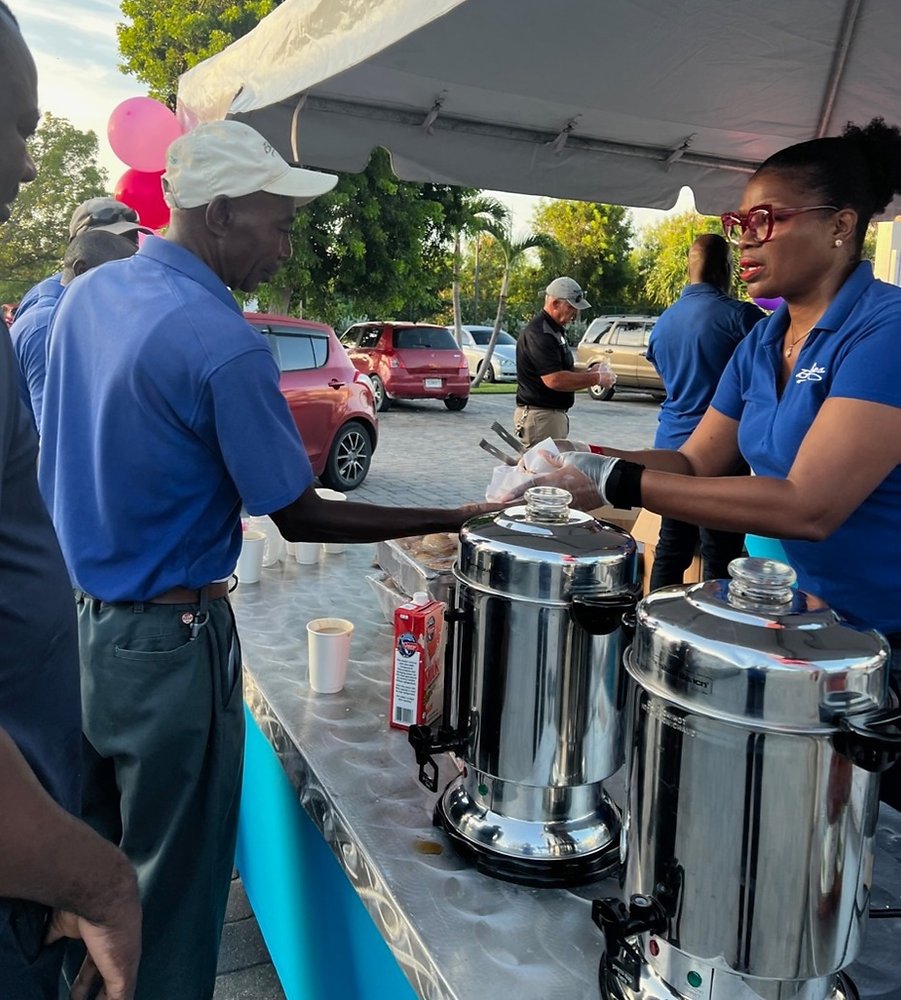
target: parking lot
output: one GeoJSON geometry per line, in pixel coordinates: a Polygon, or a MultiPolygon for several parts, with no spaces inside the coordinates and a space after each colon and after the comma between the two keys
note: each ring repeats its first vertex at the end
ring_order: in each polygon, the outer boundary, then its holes
{"type": "MultiPolygon", "coordinates": [[[[483,437],[505,450],[509,450],[490,428],[496,420],[512,431],[515,396],[511,394],[475,394],[462,412],[448,412],[440,401],[404,401],[393,403],[391,409],[379,415],[379,442],[368,477],[349,497],[355,500],[395,506],[449,506],[482,500],[496,460],[478,447],[483,437]]],[[[659,406],[649,395],[620,393],[611,401],[597,402],[580,392],[570,413],[572,438],[624,448],[652,447],[659,406]]]]}

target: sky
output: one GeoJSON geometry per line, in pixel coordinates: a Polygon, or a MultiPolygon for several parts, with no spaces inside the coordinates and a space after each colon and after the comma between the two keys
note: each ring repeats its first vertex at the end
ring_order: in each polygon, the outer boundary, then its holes
{"type": "MultiPolygon", "coordinates": [[[[79,129],[94,131],[98,136],[100,165],[107,170],[110,191],[127,168],[112,151],[106,137],[106,127],[111,112],[123,99],[146,94],[146,88],[137,80],[120,72],[115,26],[121,18],[118,0],[8,0],[35,58],[39,77],[39,94],[42,110],[67,119],[79,129]]],[[[527,195],[490,192],[510,207],[515,234],[528,231],[531,217],[539,199],[527,195]]],[[[693,208],[693,199],[687,187],[671,212],[648,209],[632,209],[633,221],[639,229],[670,214],[693,208]]]]}

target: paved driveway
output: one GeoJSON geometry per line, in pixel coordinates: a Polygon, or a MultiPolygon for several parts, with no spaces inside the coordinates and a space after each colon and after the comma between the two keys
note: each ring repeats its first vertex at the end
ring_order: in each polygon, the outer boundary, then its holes
{"type": "MultiPolygon", "coordinates": [[[[398,402],[379,416],[380,440],[365,484],[349,495],[349,499],[396,506],[450,506],[484,499],[484,492],[497,461],[477,446],[483,436],[504,449],[503,443],[489,428],[496,420],[512,431],[515,396],[511,394],[473,395],[465,411],[449,413],[440,401],[398,402]]],[[[659,406],[647,395],[621,393],[608,402],[597,402],[580,392],[570,413],[572,438],[623,448],[652,447],[659,406]]]]}

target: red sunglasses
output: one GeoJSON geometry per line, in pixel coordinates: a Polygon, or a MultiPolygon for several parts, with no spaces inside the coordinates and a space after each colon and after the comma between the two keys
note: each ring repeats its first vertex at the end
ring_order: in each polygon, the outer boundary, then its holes
{"type": "Polygon", "coordinates": [[[735,211],[722,214],[721,220],[726,238],[733,244],[737,244],[745,232],[749,233],[752,240],[758,243],[765,243],[771,239],[775,222],[806,212],[823,210],[838,211],[837,206],[823,205],[794,208],[776,209],[770,204],[752,206],[745,214],[735,211]]]}

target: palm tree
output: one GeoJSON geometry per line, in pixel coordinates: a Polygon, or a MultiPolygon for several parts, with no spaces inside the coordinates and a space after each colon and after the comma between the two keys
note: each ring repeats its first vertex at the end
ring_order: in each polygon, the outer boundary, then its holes
{"type": "Polygon", "coordinates": [[[491,231],[491,227],[507,224],[509,217],[509,210],[498,200],[460,189],[452,189],[451,202],[446,207],[445,212],[448,225],[454,235],[453,280],[452,293],[455,337],[458,344],[462,343],[462,321],[460,303],[460,277],[462,258],[462,242],[464,236],[473,236],[478,233],[491,231]]]}
{"type": "Polygon", "coordinates": [[[494,327],[482,361],[471,386],[476,388],[481,384],[484,375],[489,369],[490,361],[503,323],[511,273],[517,260],[531,249],[543,250],[548,266],[564,266],[566,258],[565,249],[552,237],[543,233],[533,233],[521,239],[513,239],[509,224],[505,225],[488,224],[485,229],[494,239],[503,256],[504,264],[494,327]]]}

